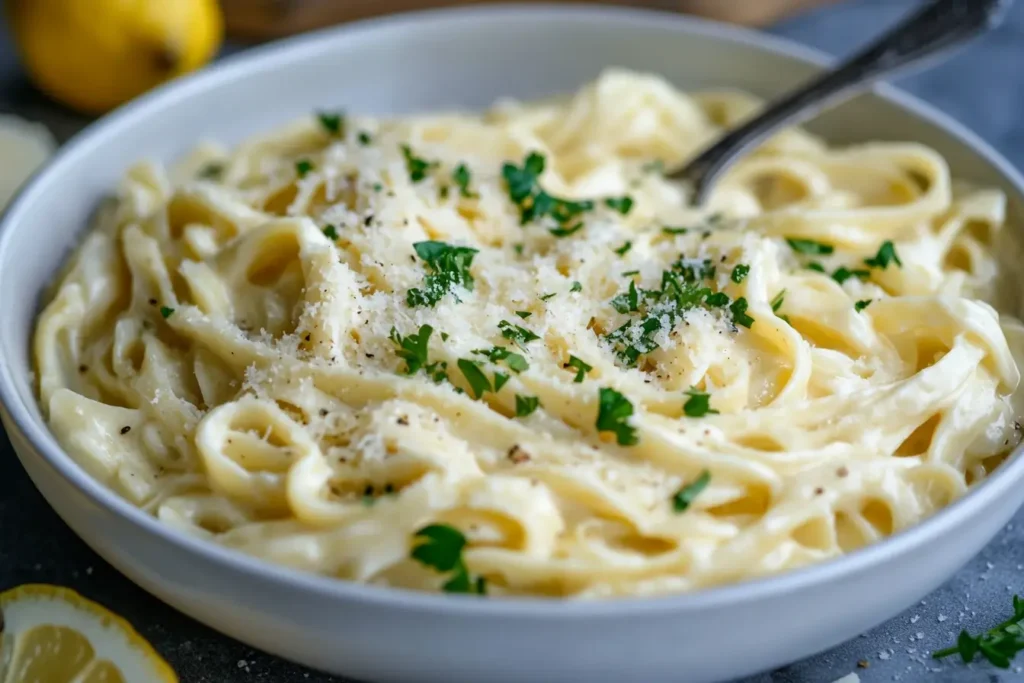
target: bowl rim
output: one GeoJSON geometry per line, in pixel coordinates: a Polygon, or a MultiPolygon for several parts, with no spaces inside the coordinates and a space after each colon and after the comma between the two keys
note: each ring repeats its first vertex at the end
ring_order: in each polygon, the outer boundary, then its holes
{"type": "MultiPolygon", "coordinates": [[[[349,601],[366,606],[467,617],[562,620],[586,618],[618,618],[714,609],[807,589],[850,577],[926,545],[963,523],[1024,480],[1024,444],[1020,445],[994,473],[958,500],[915,525],[852,553],[781,573],[685,593],[588,601],[579,600],[494,597],[484,600],[469,596],[430,593],[351,582],[286,567],[177,531],[117,495],[81,468],[60,446],[42,419],[37,420],[17,391],[12,366],[0,353],[0,409],[32,452],[95,506],[184,553],[195,554],[220,568],[289,589],[307,591],[323,599],[349,601]]],[[[499,5],[431,9],[362,20],[278,40],[231,55],[197,73],[163,85],[94,122],[73,137],[23,187],[0,218],[0,264],[9,259],[11,236],[32,204],[41,201],[48,178],[82,156],[94,153],[99,142],[124,127],[158,113],[165,104],[286,59],[301,59],[328,49],[328,44],[370,33],[443,24],[507,18],[564,19],[615,23],[624,29],[669,25],[681,35],[694,34],[775,53],[817,67],[826,67],[834,58],[815,49],[765,33],[671,12],[637,8],[555,4],[499,5]]],[[[1024,179],[1000,153],[956,120],[917,98],[883,83],[872,89],[877,97],[936,127],[983,158],[1020,197],[1024,197],[1024,179]]],[[[34,372],[30,366],[16,372],[34,372]]]]}

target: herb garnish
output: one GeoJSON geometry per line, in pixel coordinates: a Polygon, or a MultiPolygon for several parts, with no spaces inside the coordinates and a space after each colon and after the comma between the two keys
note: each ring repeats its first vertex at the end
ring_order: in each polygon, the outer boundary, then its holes
{"type": "Polygon", "coordinates": [[[223,164],[215,162],[210,162],[203,166],[198,172],[198,177],[202,179],[213,180],[219,180],[223,174],[224,168],[223,164]]]}
{"type": "Polygon", "coordinates": [[[516,311],[515,314],[519,317],[523,319],[525,319],[529,318],[532,314],[532,312],[528,311],[516,311]]]}
{"type": "Polygon", "coordinates": [[[738,325],[750,328],[755,321],[753,318],[746,314],[748,307],[748,302],[744,297],[740,297],[733,302],[729,307],[733,317],[733,321],[738,325]]]}
{"type": "Polygon", "coordinates": [[[525,328],[513,324],[507,321],[503,320],[499,322],[498,327],[501,331],[503,337],[515,343],[522,348],[528,342],[540,339],[540,336],[525,328]]]}
{"type": "Polygon", "coordinates": [[[545,302],[557,296],[557,292],[553,292],[551,293],[545,294],[540,296],[539,298],[541,301],[545,301],[545,302]]]}
{"type": "Polygon", "coordinates": [[[417,183],[425,179],[428,173],[438,166],[437,162],[429,162],[424,159],[415,156],[409,145],[403,144],[401,147],[402,154],[405,160],[406,168],[410,178],[413,183],[417,183]]]}
{"type": "Polygon", "coordinates": [[[317,119],[326,132],[331,135],[343,137],[345,133],[345,118],[343,112],[330,112],[322,111],[317,113],[317,119]]]}
{"type": "Polygon", "coordinates": [[[478,399],[482,397],[485,392],[493,390],[491,383],[475,361],[467,359],[458,359],[457,365],[469,384],[474,398],[478,399]]]}
{"type": "Polygon", "coordinates": [[[749,273],[750,269],[750,266],[745,264],[739,264],[733,268],[730,278],[734,283],[742,283],[749,273]]]}
{"type": "Polygon", "coordinates": [[[635,281],[631,281],[627,292],[616,295],[609,303],[617,312],[625,314],[631,312],[635,312],[639,310],[639,296],[635,281]]]}
{"type": "Polygon", "coordinates": [[[810,255],[828,255],[833,253],[835,247],[812,240],[802,239],[795,239],[787,238],[787,242],[792,249],[798,253],[810,255]]]}
{"type": "Polygon", "coordinates": [[[783,289],[775,296],[771,302],[771,307],[773,312],[777,312],[783,305],[786,291],[787,290],[783,289]]]}
{"type": "Polygon", "coordinates": [[[1024,620],[1024,601],[1019,596],[1013,595],[1013,616],[980,636],[971,636],[966,630],[962,630],[955,646],[933,652],[931,657],[939,659],[958,653],[964,663],[970,663],[979,652],[995,666],[1001,668],[1009,668],[1010,662],[1019,651],[1024,650],[1024,628],[1019,623],[1024,620]]]}
{"type": "Polygon", "coordinates": [[[870,267],[877,268],[884,270],[888,268],[889,264],[893,262],[899,267],[903,265],[896,252],[893,241],[887,240],[880,247],[875,257],[865,259],[864,263],[870,267]]]}
{"type": "Polygon", "coordinates": [[[389,338],[397,346],[396,355],[406,361],[405,375],[413,375],[421,368],[426,366],[428,358],[428,341],[434,329],[428,325],[422,325],[416,334],[411,334],[404,337],[399,333],[395,327],[391,328],[389,338]]]}
{"type": "Polygon", "coordinates": [[[815,262],[811,262],[806,265],[807,269],[822,273],[826,273],[825,268],[819,263],[815,262]]]}
{"type": "Polygon", "coordinates": [[[630,196],[626,195],[618,198],[608,198],[604,200],[605,206],[614,210],[623,215],[627,215],[631,210],[634,204],[634,200],[630,196]]]}
{"type": "Polygon", "coordinates": [[[417,531],[414,535],[417,543],[412,550],[411,557],[424,565],[444,573],[453,572],[441,588],[447,593],[473,593],[482,595],[486,594],[486,583],[483,577],[478,577],[475,581],[471,580],[468,570],[462,558],[462,552],[467,544],[466,538],[458,529],[446,524],[431,524],[417,531]]]}
{"type": "Polygon", "coordinates": [[[628,423],[629,418],[633,415],[634,411],[633,405],[625,396],[613,389],[602,387],[599,391],[599,405],[596,426],[598,432],[613,432],[619,445],[628,446],[637,444],[636,429],[628,423]]]}
{"type": "Polygon", "coordinates": [[[682,487],[672,498],[673,508],[676,513],[681,513],[686,511],[696,498],[706,487],[710,481],[711,476],[709,471],[704,470],[695,481],[682,487]]]}
{"type": "Polygon", "coordinates": [[[632,247],[632,241],[626,241],[623,245],[613,250],[617,255],[622,256],[629,252],[632,247]]]}
{"type": "Polygon", "coordinates": [[[164,319],[168,319],[175,311],[175,309],[170,307],[162,306],[160,309],[160,314],[164,319]]]}
{"type": "Polygon", "coordinates": [[[556,228],[548,230],[550,234],[558,238],[562,238],[570,236],[577,232],[583,228],[583,223],[579,222],[573,226],[566,228],[556,228]]]}
{"type": "Polygon", "coordinates": [[[516,417],[525,417],[535,412],[540,405],[539,397],[533,396],[526,396],[517,394],[515,397],[516,413],[516,417]]]}
{"type": "Polygon", "coordinates": [[[731,302],[727,294],[723,292],[718,292],[709,295],[706,297],[705,302],[709,307],[721,308],[726,306],[731,302]]]}
{"type": "Polygon", "coordinates": [[[357,135],[357,140],[360,145],[365,147],[371,145],[373,140],[372,137],[368,132],[364,131],[360,131],[357,135]]]}
{"type": "Polygon", "coordinates": [[[494,389],[494,393],[498,393],[501,389],[509,380],[510,376],[506,374],[495,371],[493,381],[494,389]]]}
{"type": "Polygon", "coordinates": [[[501,347],[494,347],[489,350],[474,350],[473,353],[487,357],[492,362],[504,361],[506,366],[514,372],[518,374],[529,369],[529,365],[525,357],[508,349],[501,347]]]}
{"type": "Polygon", "coordinates": [[[575,201],[556,198],[544,191],[539,184],[539,177],[543,172],[545,165],[545,157],[537,152],[531,152],[526,157],[521,168],[510,162],[503,164],[502,172],[511,201],[518,206],[522,225],[549,215],[559,224],[563,226],[581,214],[592,209],[594,204],[588,200],[575,201]]]}
{"type": "Polygon", "coordinates": [[[582,284],[578,281],[573,281],[569,291],[571,293],[578,292],[582,291],[582,284]]]}
{"type": "Polygon", "coordinates": [[[837,283],[842,284],[847,280],[853,277],[856,277],[862,280],[867,280],[870,276],[870,272],[865,269],[849,269],[844,266],[837,269],[832,275],[832,277],[837,283]]]}
{"type": "Polygon", "coordinates": [[[867,299],[869,300],[861,300],[856,302],[854,307],[856,312],[861,312],[871,304],[873,300],[867,299]]]}
{"type": "Polygon", "coordinates": [[[709,414],[719,414],[719,410],[715,410],[710,407],[710,393],[702,392],[692,388],[685,393],[689,397],[684,405],[684,414],[689,417],[699,418],[709,414]]]}
{"type": "Polygon", "coordinates": [[[669,235],[680,235],[687,234],[690,228],[682,227],[667,227],[662,227],[662,233],[669,235]]]}
{"type": "Polygon", "coordinates": [[[581,383],[584,381],[586,374],[590,372],[593,368],[583,360],[570,354],[569,360],[565,367],[575,368],[577,372],[574,378],[574,383],[581,383]]]}
{"type": "Polygon", "coordinates": [[[453,180],[459,188],[461,196],[465,198],[474,198],[479,196],[475,193],[470,191],[469,186],[471,179],[471,174],[468,168],[464,163],[460,163],[453,171],[452,176],[453,180]]]}
{"type": "Polygon", "coordinates": [[[322,230],[323,234],[328,238],[333,241],[337,240],[339,237],[336,227],[332,224],[327,224],[322,230]]]}
{"type": "Polygon", "coordinates": [[[295,168],[299,178],[304,178],[309,173],[315,169],[315,165],[309,159],[303,159],[295,162],[295,168]]]}
{"type": "Polygon", "coordinates": [[[408,306],[433,306],[455,286],[460,286],[468,290],[473,291],[474,280],[469,270],[474,256],[479,251],[469,247],[454,246],[438,241],[424,241],[413,244],[417,254],[432,272],[425,277],[423,289],[416,288],[410,289],[407,295],[408,306]]]}

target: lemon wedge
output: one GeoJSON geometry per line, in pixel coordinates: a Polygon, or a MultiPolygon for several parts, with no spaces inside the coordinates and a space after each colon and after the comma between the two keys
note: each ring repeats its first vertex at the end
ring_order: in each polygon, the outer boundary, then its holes
{"type": "Polygon", "coordinates": [[[0,683],[96,683],[177,682],[178,678],[170,667],[127,621],[69,589],[50,585],[26,584],[0,594],[0,683]]]}

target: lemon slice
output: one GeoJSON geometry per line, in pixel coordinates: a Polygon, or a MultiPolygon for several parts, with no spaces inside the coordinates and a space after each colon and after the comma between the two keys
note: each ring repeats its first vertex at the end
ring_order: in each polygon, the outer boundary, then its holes
{"type": "Polygon", "coordinates": [[[178,678],[170,667],[127,621],[69,589],[50,585],[26,584],[0,594],[0,683],[94,683],[177,682],[178,678]]]}
{"type": "Polygon", "coordinates": [[[53,136],[45,126],[10,115],[0,115],[0,193],[0,211],[4,207],[27,178],[33,173],[49,158],[56,146],[53,136]]]}

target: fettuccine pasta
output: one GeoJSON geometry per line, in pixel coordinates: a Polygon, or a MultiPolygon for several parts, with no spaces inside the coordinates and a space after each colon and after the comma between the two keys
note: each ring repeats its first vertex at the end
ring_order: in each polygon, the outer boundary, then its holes
{"type": "Polygon", "coordinates": [[[71,261],[38,321],[34,342],[41,404],[61,445],[92,476],[174,528],[297,570],[388,586],[501,595],[600,597],[681,592],[766,575],[839,556],[913,525],[959,497],[1002,460],[1021,438],[1015,395],[1024,327],[986,305],[998,273],[992,249],[1006,212],[1003,194],[952,181],[944,159],[923,145],[882,143],[835,149],[799,129],[780,134],[732,170],[700,210],[689,205],[687,188],[664,177],[760,104],[733,91],[684,95],[658,77],[613,70],[572,97],[533,104],[502,102],[483,115],[434,115],[384,120],[324,111],[229,150],[207,143],[169,170],[148,162],[132,168],[71,261]]]}

